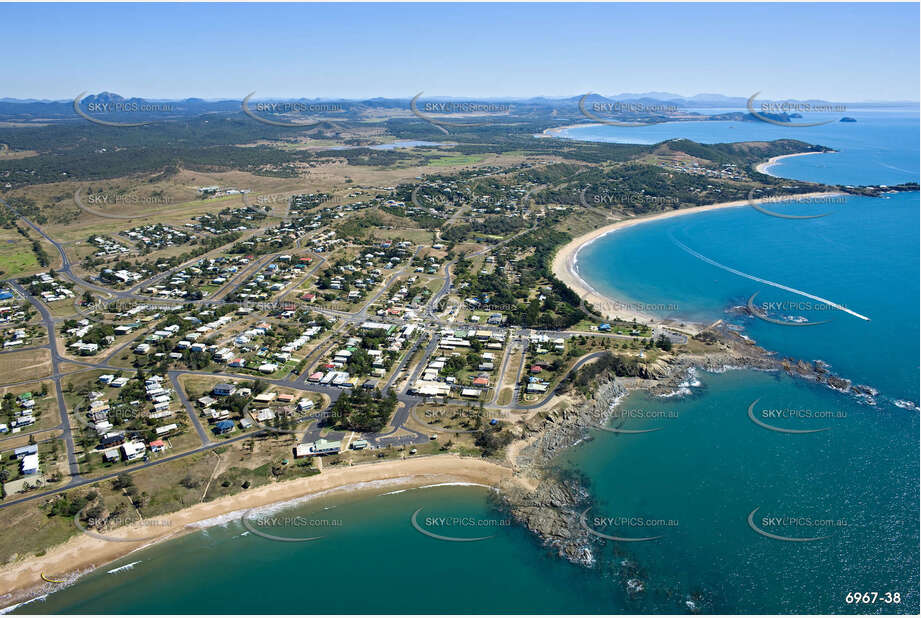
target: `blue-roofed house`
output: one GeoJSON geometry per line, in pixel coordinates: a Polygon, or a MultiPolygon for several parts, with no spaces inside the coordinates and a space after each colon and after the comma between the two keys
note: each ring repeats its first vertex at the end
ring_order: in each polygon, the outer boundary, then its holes
{"type": "Polygon", "coordinates": [[[214,428],[214,433],[219,435],[228,433],[234,430],[235,426],[234,422],[229,420],[222,420],[215,423],[214,428]]]}

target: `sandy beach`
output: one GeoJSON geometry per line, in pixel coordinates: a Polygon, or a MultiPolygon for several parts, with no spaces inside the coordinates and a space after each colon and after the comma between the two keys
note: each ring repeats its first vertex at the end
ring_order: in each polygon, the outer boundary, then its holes
{"type": "MultiPolygon", "coordinates": [[[[749,206],[753,203],[777,202],[778,197],[725,202],[658,213],[650,216],[625,219],[575,238],[556,252],[552,264],[552,271],[554,275],[577,293],[582,298],[593,306],[598,313],[609,319],[617,319],[655,325],[667,324],[671,328],[692,333],[696,332],[695,328],[685,329],[676,329],[674,325],[643,311],[635,302],[614,298],[600,294],[578,275],[575,268],[578,252],[586,245],[603,236],[632,226],[664,219],[695,214],[719,209],[743,206],[749,206]]],[[[834,192],[814,192],[790,196],[793,199],[827,197],[841,194],[834,192]]]]}
{"type": "Polygon", "coordinates": [[[827,154],[822,152],[805,152],[803,153],[799,153],[775,156],[755,166],[755,170],[760,173],[775,177],[779,176],[769,173],[769,169],[782,159],[802,156],[822,154],[827,154]]]}
{"type": "Polygon", "coordinates": [[[439,483],[460,482],[494,486],[513,475],[512,469],[480,459],[464,458],[453,455],[432,456],[346,467],[328,468],[318,475],[259,487],[245,492],[156,517],[158,526],[125,526],[110,535],[139,541],[111,541],[80,534],[38,556],[27,556],[0,568],[0,609],[52,591],[64,585],[44,582],[42,576],[70,583],[80,575],[103,566],[136,551],[205,527],[213,520],[217,524],[231,514],[242,513],[251,508],[273,505],[333,491],[358,491],[380,485],[391,487],[415,487],[439,483]]]}
{"type": "Polygon", "coordinates": [[[543,131],[541,135],[545,137],[557,137],[562,133],[568,130],[577,128],[597,126],[604,126],[596,122],[591,123],[585,123],[548,128],[543,131]]]}

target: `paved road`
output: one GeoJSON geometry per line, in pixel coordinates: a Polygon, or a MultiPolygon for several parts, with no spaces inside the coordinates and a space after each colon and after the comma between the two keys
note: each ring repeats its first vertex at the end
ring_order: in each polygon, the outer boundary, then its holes
{"type": "Polygon", "coordinates": [[[180,401],[183,405],[200,439],[202,445],[209,445],[212,441],[206,430],[202,426],[197,413],[193,405],[179,382],[178,378],[180,374],[171,372],[167,375],[180,401]]]}
{"type": "MultiPolygon", "coordinates": [[[[177,380],[183,375],[201,375],[248,381],[261,379],[270,384],[297,388],[326,395],[330,401],[330,406],[307,417],[316,419],[303,437],[312,440],[320,436],[321,421],[329,417],[330,409],[343,391],[338,388],[305,382],[304,376],[269,379],[247,374],[185,370],[169,370],[167,374],[203,445],[189,451],[133,466],[129,469],[90,479],[81,477],[69,418],[63,396],[61,377],[75,372],[60,373],[60,363],[65,362],[90,369],[123,370],[108,363],[131,342],[112,350],[98,362],[67,359],[60,356],[55,335],[56,324],[64,318],[53,318],[46,306],[15,282],[10,280],[9,285],[36,307],[49,334],[49,344],[32,346],[26,349],[50,349],[52,376],[16,383],[23,384],[52,380],[55,386],[61,417],[60,425],[39,431],[61,431],[65,442],[71,477],[69,482],[59,487],[0,504],[2,508],[45,497],[70,489],[113,478],[123,472],[141,470],[265,433],[272,430],[259,430],[224,440],[214,441],[200,421],[195,408],[177,380]]],[[[427,434],[406,427],[412,410],[425,400],[405,392],[418,378],[438,348],[437,328],[454,324],[435,318],[434,310],[452,288],[451,268],[457,261],[445,265],[444,285],[426,303],[423,314],[429,317],[429,323],[394,369],[383,390],[391,389],[427,336],[428,338],[424,351],[401,392],[397,394],[398,406],[387,432],[363,435],[375,447],[401,446],[428,442],[427,434]]],[[[140,282],[125,290],[112,290],[84,280],[74,274],[64,248],[37,225],[23,217],[0,198],[0,202],[55,247],[61,257],[62,267],[58,270],[77,284],[111,298],[130,299],[142,303],[213,305],[227,303],[224,298],[238,288],[256,272],[277,257],[273,254],[259,258],[230,280],[210,298],[195,301],[143,297],[136,292],[206,256],[198,256],[181,265],[140,282]]],[[[317,308],[318,312],[341,318],[328,343],[318,347],[309,356],[308,368],[335,344],[335,337],[347,328],[366,320],[370,309],[407,270],[402,269],[391,274],[381,288],[356,313],[345,313],[317,308]]],[[[516,380],[516,396],[510,404],[490,407],[505,410],[531,410],[547,404],[554,394],[549,392],[541,401],[524,405],[517,402],[518,385],[516,380]]],[[[514,343],[509,337],[504,354],[499,378],[491,403],[495,405],[514,343]]],[[[534,230],[529,228],[485,249],[468,254],[468,258],[488,253],[534,230]]],[[[585,364],[601,356],[605,352],[596,352],[583,357],[569,370],[564,378],[585,364]]],[[[308,275],[314,273],[327,260],[320,256],[308,275]]],[[[634,339],[630,336],[598,333],[602,336],[634,339]]],[[[587,334],[573,331],[561,334],[567,337],[587,334]]],[[[519,379],[524,365],[524,354],[518,372],[519,379]]],[[[387,316],[378,319],[390,322],[387,316]]]]}
{"type": "Polygon", "coordinates": [[[8,284],[12,287],[38,310],[42,318],[43,323],[48,332],[49,343],[40,347],[49,349],[51,358],[52,372],[50,378],[54,384],[56,393],[59,414],[61,421],[58,425],[51,429],[62,429],[72,483],[80,479],[79,466],[76,456],[76,450],[66,404],[63,395],[59,365],[64,360],[58,352],[55,328],[55,322],[46,306],[34,297],[20,285],[12,280],[8,284]]]}

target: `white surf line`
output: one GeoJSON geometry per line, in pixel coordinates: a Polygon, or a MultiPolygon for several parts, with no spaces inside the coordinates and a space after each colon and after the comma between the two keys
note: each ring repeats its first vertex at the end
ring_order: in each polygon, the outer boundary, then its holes
{"type": "Polygon", "coordinates": [[[673,237],[672,241],[681,248],[693,256],[707,263],[742,277],[812,299],[830,306],[866,321],[870,321],[869,317],[862,315],[830,300],[784,285],[748,274],[715,261],[693,250],[673,237]]]}

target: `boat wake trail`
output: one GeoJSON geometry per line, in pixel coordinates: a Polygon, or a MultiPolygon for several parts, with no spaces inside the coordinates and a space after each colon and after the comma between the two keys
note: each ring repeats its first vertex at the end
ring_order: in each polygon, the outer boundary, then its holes
{"type": "Polygon", "coordinates": [[[709,264],[738,276],[793,293],[825,304],[863,320],[870,321],[869,317],[862,315],[830,300],[775,282],[764,279],[738,270],[715,261],[703,255],[687,246],[670,235],[672,241],[684,251],[701,260],[709,264]]]}

